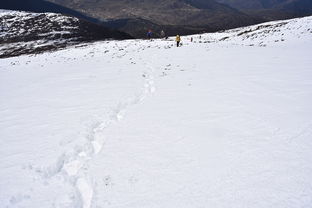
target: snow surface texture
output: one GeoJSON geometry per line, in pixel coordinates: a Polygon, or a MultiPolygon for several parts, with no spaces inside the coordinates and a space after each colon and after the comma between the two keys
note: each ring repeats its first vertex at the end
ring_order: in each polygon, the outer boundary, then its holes
{"type": "Polygon", "coordinates": [[[254,207],[259,208],[310,208],[312,204],[312,64],[311,54],[312,46],[312,17],[285,21],[278,21],[219,33],[182,37],[183,47],[176,48],[173,39],[148,41],[139,40],[99,42],[65,50],[33,56],[24,56],[0,60],[0,207],[102,208],[107,207],[130,208],[154,207],[170,208],[174,207],[187,208],[201,207],[230,208],[254,207]]]}

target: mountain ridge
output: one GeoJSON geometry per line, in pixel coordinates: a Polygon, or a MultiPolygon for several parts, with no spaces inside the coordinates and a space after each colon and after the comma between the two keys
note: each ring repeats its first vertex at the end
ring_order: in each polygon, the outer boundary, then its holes
{"type": "MultiPolygon", "coordinates": [[[[145,34],[148,29],[152,29],[156,34],[160,32],[159,30],[160,26],[169,31],[169,35],[173,35],[177,33],[171,33],[174,29],[183,32],[180,34],[198,33],[206,31],[210,31],[211,32],[224,29],[228,29],[258,23],[262,21],[252,17],[226,5],[218,3],[213,0],[161,0],[157,1],[153,0],[135,0],[131,1],[125,0],[100,0],[94,1],[78,0],[74,2],[69,0],[49,0],[49,1],[78,11],[91,16],[102,21],[106,21],[109,25],[113,25],[115,21],[123,20],[127,20],[130,22],[136,22],[136,25],[142,25],[140,35],[135,31],[135,37],[145,37],[145,34]],[[148,27],[144,27],[147,20],[150,23],[148,27]]],[[[116,28],[133,35],[133,31],[129,28],[130,26],[119,28],[115,26],[116,28]]]]}
{"type": "Polygon", "coordinates": [[[312,1],[308,0],[251,0],[247,1],[243,0],[215,0],[220,3],[228,5],[231,7],[235,8],[252,16],[254,16],[268,20],[285,19],[304,16],[312,15],[312,1]]]}

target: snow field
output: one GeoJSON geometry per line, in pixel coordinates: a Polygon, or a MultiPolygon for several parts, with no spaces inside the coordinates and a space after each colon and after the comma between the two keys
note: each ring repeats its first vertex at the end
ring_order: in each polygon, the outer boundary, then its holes
{"type": "Polygon", "coordinates": [[[0,207],[52,207],[56,208],[129,207],[213,207],[217,208],[266,207],[289,208],[310,207],[312,203],[311,162],[312,109],[311,58],[311,17],[287,21],[277,27],[283,32],[284,41],[277,41],[282,33],[278,31],[258,33],[253,39],[236,35],[251,28],[243,28],[222,33],[195,35],[193,44],[188,41],[189,37],[182,37],[183,47],[177,49],[172,41],[155,40],[151,42],[143,40],[98,42],[93,44],[34,56],[24,56],[0,60],[0,207]]]}

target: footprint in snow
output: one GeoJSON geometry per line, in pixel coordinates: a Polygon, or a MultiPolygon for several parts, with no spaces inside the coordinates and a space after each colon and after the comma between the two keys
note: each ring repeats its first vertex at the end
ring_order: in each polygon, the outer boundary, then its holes
{"type": "Polygon", "coordinates": [[[10,204],[13,205],[17,204],[25,200],[27,200],[31,199],[30,195],[17,194],[17,195],[11,197],[10,200],[10,204]]]}
{"type": "Polygon", "coordinates": [[[104,185],[107,186],[112,186],[113,185],[111,176],[105,176],[107,177],[103,178],[103,180],[102,180],[104,185]]]}

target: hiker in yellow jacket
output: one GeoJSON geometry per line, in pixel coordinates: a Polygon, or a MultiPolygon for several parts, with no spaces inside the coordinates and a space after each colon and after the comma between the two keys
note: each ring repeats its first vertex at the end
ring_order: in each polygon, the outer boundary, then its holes
{"type": "Polygon", "coordinates": [[[177,47],[179,47],[181,39],[180,35],[177,35],[176,37],[177,47]]]}

